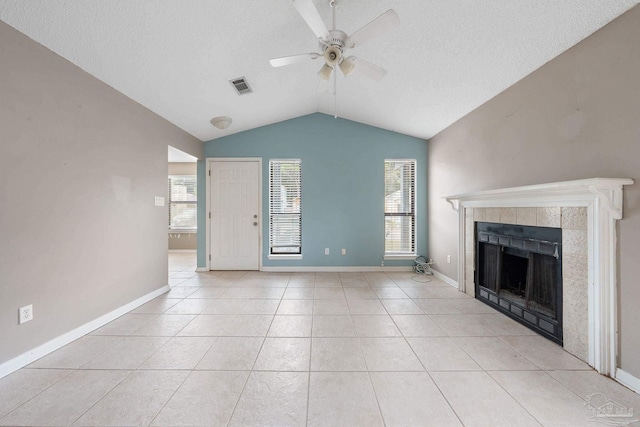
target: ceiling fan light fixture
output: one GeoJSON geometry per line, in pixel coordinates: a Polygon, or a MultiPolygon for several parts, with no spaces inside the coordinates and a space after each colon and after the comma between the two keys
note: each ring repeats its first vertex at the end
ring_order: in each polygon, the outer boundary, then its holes
{"type": "Polygon", "coordinates": [[[218,116],[220,117],[215,117],[211,119],[210,123],[217,128],[222,130],[226,129],[230,126],[232,122],[232,118],[227,116],[218,116]]]}
{"type": "Polygon", "coordinates": [[[331,73],[333,70],[333,68],[326,64],[324,64],[320,71],[319,70],[318,75],[324,80],[329,80],[331,75],[331,73]]]}
{"type": "Polygon", "coordinates": [[[339,66],[345,77],[349,75],[353,70],[355,67],[355,59],[357,59],[353,56],[349,56],[351,57],[344,58],[342,62],[341,62],[339,66]]]}
{"type": "Polygon", "coordinates": [[[339,47],[334,45],[330,45],[332,46],[327,47],[323,54],[326,64],[331,67],[332,67],[339,63],[342,56],[342,53],[339,47]]]}

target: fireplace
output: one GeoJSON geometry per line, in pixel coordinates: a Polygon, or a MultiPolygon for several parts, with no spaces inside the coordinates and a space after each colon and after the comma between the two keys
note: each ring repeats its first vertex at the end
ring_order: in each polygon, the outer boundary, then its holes
{"type": "Polygon", "coordinates": [[[476,255],[475,268],[476,298],[513,318],[524,325],[562,346],[562,230],[557,228],[477,222],[475,228],[476,255]]]}
{"type": "Polygon", "coordinates": [[[457,213],[459,230],[458,237],[458,282],[450,281],[461,291],[474,297],[478,288],[475,283],[478,278],[476,268],[478,247],[475,238],[475,223],[482,222],[558,228],[562,230],[561,259],[563,297],[561,319],[563,349],[593,366],[599,373],[616,378],[617,322],[616,268],[617,263],[616,222],[623,217],[623,186],[634,184],[632,179],[616,178],[593,178],[587,179],[481,191],[444,197],[457,213]]]}

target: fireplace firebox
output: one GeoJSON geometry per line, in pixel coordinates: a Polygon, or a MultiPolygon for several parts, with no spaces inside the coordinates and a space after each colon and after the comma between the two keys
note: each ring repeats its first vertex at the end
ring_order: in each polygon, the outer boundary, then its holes
{"type": "Polygon", "coordinates": [[[476,298],[500,311],[533,330],[562,346],[562,229],[556,228],[540,227],[477,222],[475,228],[476,253],[475,274],[476,298]]]}

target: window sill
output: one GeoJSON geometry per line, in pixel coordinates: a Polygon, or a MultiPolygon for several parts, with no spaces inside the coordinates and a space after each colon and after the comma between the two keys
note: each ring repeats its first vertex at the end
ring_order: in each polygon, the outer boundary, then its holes
{"type": "Polygon", "coordinates": [[[301,255],[268,255],[268,259],[271,260],[300,260],[304,257],[301,255]]]}
{"type": "Polygon", "coordinates": [[[414,260],[418,256],[415,254],[385,254],[383,257],[384,260],[414,260]]]}

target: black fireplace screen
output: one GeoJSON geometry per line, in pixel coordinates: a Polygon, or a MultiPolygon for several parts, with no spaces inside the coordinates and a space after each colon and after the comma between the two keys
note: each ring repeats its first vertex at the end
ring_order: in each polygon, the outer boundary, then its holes
{"type": "Polygon", "coordinates": [[[562,286],[561,263],[561,230],[551,228],[482,223],[476,223],[476,241],[477,247],[476,270],[476,297],[556,342],[562,343],[562,286]]]}

